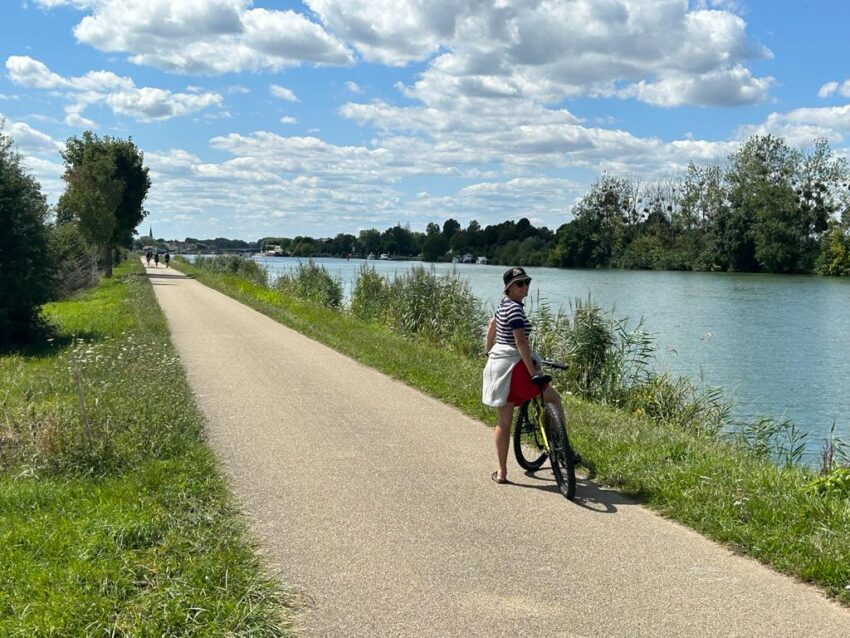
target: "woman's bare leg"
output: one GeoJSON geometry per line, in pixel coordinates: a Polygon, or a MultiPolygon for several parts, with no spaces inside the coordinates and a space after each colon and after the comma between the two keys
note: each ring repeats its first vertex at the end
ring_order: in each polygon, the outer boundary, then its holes
{"type": "Polygon", "coordinates": [[[513,404],[509,403],[504,406],[498,407],[497,410],[498,417],[496,426],[494,430],[494,440],[496,448],[499,467],[497,474],[498,479],[506,479],[507,475],[507,459],[510,443],[510,432],[513,413],[513,404]]]}

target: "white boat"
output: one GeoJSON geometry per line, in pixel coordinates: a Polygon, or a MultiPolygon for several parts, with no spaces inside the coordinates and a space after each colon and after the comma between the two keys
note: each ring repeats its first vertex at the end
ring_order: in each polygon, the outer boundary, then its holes
{"type": "Polygon", "coordinates": [[[462,258],[462,263],[474,263],[474,256],[470,254],[464,254],[462,258]]]}
{"type": "Polygon", "coordinates": [[[366,258],[368,260],[373,260],[376,258],[374,253],[369,253],[366,258]]]}
{"type": "Polygon", "coordinates": [[[479,264],[487,264],[487,258],[484,256],[479,256],[477,259],[476,263],[479,264]]]}
{"type": "Polygon", "coordinates": [[[388,254],[384,253],[380,255],[379,259],[382,260],[389,260],[390,258],[388,254]]]}

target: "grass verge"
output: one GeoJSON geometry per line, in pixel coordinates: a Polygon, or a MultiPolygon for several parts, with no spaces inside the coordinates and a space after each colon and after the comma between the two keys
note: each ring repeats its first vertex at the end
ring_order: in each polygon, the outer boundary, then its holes
{"type": "MultiPolygon", "coordinates": [[[[850,606],[850,499],[839,494],[821,495],[809,487],[814,476],[804,468],[779,466],[735,448],[710,435],[660,424],[648,418],[570,398],[571,436],[597,480],[616,487],[660,513],[781,571],[822,587],[830,596],[850,606]]],[[[341,312],[310,305],[232,274],[210,273],[181,261],[179,268],[204,283],[300,332],[458,408],[472,417],[492,424],[495,416],[479,402],[482,361],[401,336],[341,312]]]]}
{"type": "Polygon", "coordinates": [[[54,340],[39,349],[0,356],[0,551],[0,636],[290,636],[290,619],[297,600],[264,575],[243,523],[210,451],[202,440],[202,420],[170,342],[165,321],[139,263],[132,261],[116,268],[115,277],[72,299],[47,306],[44,313],[57,330],[54,340]]]}

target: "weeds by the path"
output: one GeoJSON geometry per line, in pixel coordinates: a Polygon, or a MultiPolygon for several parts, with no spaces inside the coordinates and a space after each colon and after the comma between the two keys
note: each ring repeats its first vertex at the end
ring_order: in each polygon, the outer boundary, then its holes
{"type": "Polygon", "coordinates": [[[49,305],[45,313],[58,330],[54,340],[36,350],[0,357],[0,580],[0,636],[287,636],[290,599],[263,573],[212,454],[201,439],[201,420],[182,369],[170,342],[163,316],[137,262],[116,269],[116,277],[71,300],[49,305]]]}
{"type": "MultiPolygon", "coordinates": [[[[779,467],[767,457],[717,437],[713,428],[687,427],[646,414],[651,395],[644,403],[626,410],[608,407],[571,397],[566,404],[571,413],[571,430],[576,444],[596,479],[636,497],[655,510],[739,551],[754,557],[783,572],[817,584],[841,602],[850,605],[850,500],[840,481],[820,486],[813,471],[794,465],[779,467]]],[[[490,424],[495,416],[480,403],[482,360],[402,334],[342,312],[309,304],[235,275],[204,271],[184,262],[179,267],[200,281],[337,350],[424,391],[490,424]]],[[[716,408],[708,401],[701,409],[714,421],[716,408]]]]}

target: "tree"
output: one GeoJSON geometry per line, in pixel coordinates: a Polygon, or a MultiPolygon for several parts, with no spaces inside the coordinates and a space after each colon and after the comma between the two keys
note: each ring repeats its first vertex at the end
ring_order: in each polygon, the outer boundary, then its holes
{"type": "Polygon", "coordinates": [[[448,243],[443,236],[437,223],[428,223],[426,230],[426,235],[423,244],[422,252],[424,260],[433,262],[439,260],[445,253],[448,247],[448,243]]]}
{"type": "Polygon", "coordinates": [[[359,233],[357,242],[358,248],[362,255],[365,256],[369,254],[378,255],[381,251],[381,232],[373,228],[372,229],[362,230],[359,233]]]}
{"type": "Polygon", "coordinates": [[[558,228],[556,250],[551,261],[556,265],[576,267],[609,267],[627,242],[627,227],[632,221],[632,211],[635,210],[637,185],[624,178],[604,175],[593,184],[590,191],[573,207],[574,220],[558,228]]]}
{"type": "Polygon", "coordinates": [[[455,233],[460,230],[461,227],[459,222],[452,218],[448,218],[444,223],[442,227],[442,234],[444,238],[447,242],[450,242],[455,233]]]}
{"type": "Polygon", "coordinates": [[[149,171],[143,162],[143,152],[131,141],[107,137],[100,137],[87,130],[80,138],[72,137],[67,142],[64,154],[66,190],[60,198],[57,208],[62,219],[75,218],[89,241],[104,249],[106,277],[112,274],[112,254],[115,246],[131,247],[135,229],[148,213],[142,206],[150,186],[149,171]]]}
{"type": "Polygon", "coordinates": [[[730,167],[726,174],[726,180],[729,185],[729,209],[717,219],[717,244],[719,257],[726,270],[744,272],[763,269],[772,272],[788,272],[792,268],[795,236],[791,229],[796,208],[796,200],[791,181],[796,169],[799,155],[781,139],[768,134],[753,136],[746,141],[739,151],[730,156],[730,167]]]}
{"type": "Polygon", "coordinates": [[[798,215],[798,233],[801,237],[800,256],[798,266],[800,272],[810,272],[818,255],[822,236],[829,227],[830,217],[840,209],[846,210],[846,198],[847,194],[846,181],[850,175],[845,157],[836,157],[825,138],[816,139],[812,148],[802,153],[797,172],[793,179],[796,188],[798,215]]]}
{"type": "Polygon", "coordinates": [[[817,270],[818,274],[834,276],[850,276],[850,224],[846,224],[833,219],[828,230],[824,235],[821,241],[821,250],[817,262],[817,270]]]}
{"type": "Polygon", "coordinates": [[[12,149],[12,139],[3,133],[4,122],[0,119],[0,230],[0,328],[0,347],[31,338],[37,328],[40,306],[48,300],[51,287],[51,268],[49,260],[46,221],[48,210],[45,198],[38,183],[23,170],[20,155],[12,149]]]}

